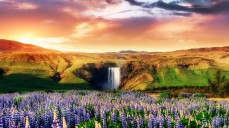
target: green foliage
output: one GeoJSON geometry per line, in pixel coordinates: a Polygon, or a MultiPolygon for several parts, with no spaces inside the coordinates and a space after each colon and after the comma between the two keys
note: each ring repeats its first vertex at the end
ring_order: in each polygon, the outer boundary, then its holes
{"type": "Polygon", "coordinates": [[[228,90],[229,84],[229,80],[227,80],[225,75],[222,75],[222,72],[219,70],[217,70],[215,74],[215,75],[214,79],[208,79],[208,81],[210,88],[211,93],[214,93],[212,94],[217,95],[221,97],[227,96],[229,93],[229,88],[228,90]]]}
{"type": "Polygon", "coordinates": [[[17,108],[19,103],[20,102],[24,99],[22,97],[18,97],[14,99],[14,104],[17,108]]]}
{"type": "Polygon", "coordinates": [[[208,82],[210,86],[210,91],[215,94],[219,93],[219,89],[221,85],[222,85],[225,80],[225,76],[223,76],[222,77],[221,72],[222,71],[218,70],[215,75],[215,78],[213,80],[209,79],[208,78],[208,82]]]}
{"type": "MultiPolygon", "coordinates": [[[[213,79],[214,76],[217,69],[195,69],[191,70],[179,68],[163,68],[153,72],[156,73],[153,75],[155,80],[153,84],[154,89],[155,88],[162,87],[181,86],[181,87],[184,86],[188,87],[189,86],[209,86],[208,79],[213,79]]],[[[229,72],[227,71],[221,71],[221,74],[225,76],[229,77],[229,72]]]]}
{"type": "Polygon", "coordinates": [[[171,93],[169,92],[163,92],[162,94],[161,92],[159,98],[162,99],[167,99],[171,98],[171,93]]]}
{"type": "Polygon", "coordinates": [[[193,94],[192,97],[195,98],[206,98],[207,96],[205,94],[201,93],[195,93],[197,94],[193,94]]]}
{"type": "Polygon", "coordinates": [[[219,89],[220,91],[220,96],[223,97],[229,96],[229,80],[225,81],[227,82],[223,82],[225,83],[221,85],[219,89]]]}
{"type": "Polygon", "coordinates": [[[60,84],[62,83],[58,83],[49,78],[49,76],[42,74],[33,75],[25,74],[10,74],[3,76],[0,80],[0,93],[13,92],[19,92],[38,91],[48,91],[53,92],[61,90],[63,91],[68,90],[76,90],[78,89],[87,90],[91,89],[90,85],[87,82],[81,83],[82,82],[78,83],[70,84],[66,83],[60,84]]]}
{"type": "Polygon", "coordinates": [[[181,93],[178,95],[178,99],[182,99],[189,98],[191,94],[187,93],[181,93]]]}

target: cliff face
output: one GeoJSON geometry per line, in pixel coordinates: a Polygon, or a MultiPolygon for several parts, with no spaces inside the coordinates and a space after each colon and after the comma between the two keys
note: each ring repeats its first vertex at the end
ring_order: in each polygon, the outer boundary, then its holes
{"type": "Polygon", "coordinates": [[[223,74],[229,77],[229,47],[217,48],[207,48],[186,50],[162,53],[133,53],[129,54],[111,53],[98,54],[80,53],[63,53],[52,51],[35,46],[26,45],[16,42],[5,43],[0,41],[0,65],[0,86],[8,85],[9,87],[11,84],[18,85],[28,85],[33,86],[33,82],[26,78],[20,78],[23,75],[35,76],[46,80],[40,84],[47,85],[51,82],[62,84],[70,84],[77,85],[86,84],[91,86],[92,88],[101,89],[105,81],[107,81],[107,68],[111,66],[117,66],[121,67],[122,83],[120,88],[125,89],[141,90],[150,89],[155,87],[168,86],[207,86],[207,79],[212,77],[214,75],[215,71],[219,69],[223,71],[223,74]],[[17,78],[13,80],[10,80],[12,75],[17,78]]]}

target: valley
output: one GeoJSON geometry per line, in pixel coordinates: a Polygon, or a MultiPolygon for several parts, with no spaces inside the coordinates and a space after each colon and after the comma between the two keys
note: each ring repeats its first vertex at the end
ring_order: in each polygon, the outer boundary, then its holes
{"type": "MultiPolygon", "coordinates": [[[[163,87],[204,86],[208,86],[208,79],[212,78],[217,70],[221,70],[225,76],[229,77],[229,47],[209,48],[182,50],[172,52],[152,53],[148,52],[124,53],[64,53],[34,46],[35,45],[27,45],[27,49],[16,50],[19,45],[25,45],[18,42],[8,41],[8,47],[3,50],[1,48],[0,59],[0,90],[4,92],[25,91],[32,90],[57,90],[92,89],[100,89],[99,84],[100,83],[92,82],[99,78],[106,78],[107,74],[106,69],[110,66],[117,66],[121,68],[121,84],[120,89],[129,90],[146,90],[163,87]],[[32,47],[30,52],[30,47],[32,47]]],[[[7,42],[7,40],[0,40],[0,47],[7,42]]]]}

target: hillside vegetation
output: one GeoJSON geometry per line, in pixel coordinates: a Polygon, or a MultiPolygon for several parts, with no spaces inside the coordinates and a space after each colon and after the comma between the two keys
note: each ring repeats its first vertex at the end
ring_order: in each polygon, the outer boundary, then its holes
{"type": "Polygon", "coordinates": [[[31,45],[27,45],[27,49],[33,48],[37,48],[30,51],[21,49],[11,50],[15,45],[23,45],[10,41],[7,43],[8,47],[5,47],[5,41],[0,40],[0,90],[4,92],[9,91],[15,91],[46,90],[58,90],[81,89],[98,89],[92,81],[98,73],[106,77],[106,73],[102,73],[99,69],[107,66],[107,63],[113,63],[113,66],[120,66],[122,69],[122,82],[121,89],[143,90],[163,87],[180,86],[208,86],[208,79],[212,78],[217,70],[221,70],[224,75],[228,78],[229,76],[229,47],[215,48],[207,48],[195,49],[161,53],[134,53],[130,54],[112,53],[97,54],[85,53],[63,53],[50,50],[31,45]],[[84,66],[94,65],[94,67],[89,69],[84,66]],[[4,50],[1,49],[4,45],[4,50]]]}

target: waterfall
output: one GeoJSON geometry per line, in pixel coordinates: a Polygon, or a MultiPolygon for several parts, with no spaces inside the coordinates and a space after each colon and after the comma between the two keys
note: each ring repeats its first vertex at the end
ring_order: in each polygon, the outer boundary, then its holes
{"type": "Polygon", "coordinates": [[[108,68],[108,85],[110,90],[117,89],[118,89],[119,85],[120,87],[121,81],[121,75],[120,68],[118,67],[112,67],[108,68]]]}

